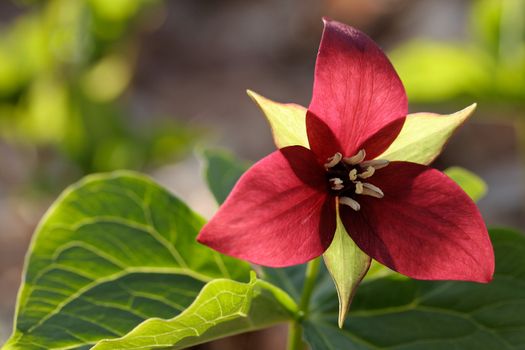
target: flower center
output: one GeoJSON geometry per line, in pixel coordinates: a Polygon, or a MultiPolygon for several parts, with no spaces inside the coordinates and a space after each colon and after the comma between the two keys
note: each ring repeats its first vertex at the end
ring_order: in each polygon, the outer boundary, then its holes
{"type": "Polygon", "coordinates": [[[360,211],[360,206],[357,195],[366,195],[381,199],[384,195],[381,189],[374,185],[364,181],[373,176],[376,170],[386,167],[389,163],[388,160],[374,159],[376,160],[364,161],[367,152],[363,149],[353,156],[344,158],[339,152],[327,160],[325,167],[329,190],[333,195],[337,196],[340,204],[349,206],[356,211],[360,211]]]}

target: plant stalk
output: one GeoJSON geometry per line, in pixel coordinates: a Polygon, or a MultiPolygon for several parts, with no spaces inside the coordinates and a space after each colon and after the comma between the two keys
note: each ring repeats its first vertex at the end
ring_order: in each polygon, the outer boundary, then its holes
{"type": "Polygon", "coordinates": [[[305,275],[305,280],[299,306],[300,311],[302,315],[290,324],[287,349],[290,350],[304,350],[305,345],[302,339],[303,335],[303,328],[301,324],[302,320],[308,315],[310,300],[314,289],[317,276],[318,275],[321,259],[320,257],[313,260],[308,263],[305,275]]]}

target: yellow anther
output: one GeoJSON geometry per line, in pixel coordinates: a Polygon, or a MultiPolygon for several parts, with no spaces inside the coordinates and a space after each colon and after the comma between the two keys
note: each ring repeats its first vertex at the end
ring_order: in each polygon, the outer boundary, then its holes
{"type": "Polygon", "coordinates": [[[356,175],[359,177],[363,179],[366,179],[372,176],[375,172],[375,168],[371,166],[369,166],[365,171],[360,174],[356,175]]]}
{"type": "Polygon", "coordinates": [[[364,149],[361,149],[357,154],[351,157],[344,158],[343,161],[348,164],[351,165],[355,165],[360,163],[365,159],[366,155],[366,153],[364,149]]]}
{"type": "Polygon", "coordinates": [[[374,159],[376,160],[365,161],[360,164],[361,168],[366,169],[371,166],[372,167],[376,170],[386,167],[389,163],[389,161],[388,160],[380,159],[374,159]]]}
{"type": "Polygon", "coordinates": [[[343,183],[343,181],[339,178],[333,178],[329,180],[331,184],[331,189],[334,190],[340,190],[344,188],[343,183]]]}
{"type": "Polygon", "coordinates": [[[342,154],[338,152],[335,155],[329,158],[328,157],[328,162],[324,164],[324,165],[326,169],[331,168],[338,164],[341,160],[342,158],[342,154]]]}
{"type": "Polygon", "coordinates": [[[350,207],[355,211],[359,211],[360,209],[360,204],[356,201],[353,199],[349,197],[340,197],[339,199],[339,203],[343,205],[346,205],[350,207]]]}
{"type": "Polygon", "coordinates": [[[362,195],[366,195],[371,196],[377,198],[383,198],[384,196],[384,194],[381,189],[374,185],[369,183],[364,183],[362,184],[363,188],[362,195]]]}
{"type": "Polygon", "coordinates": [[[358,194],[362,194],[364,189],[363,185],[364,184],[359,181],[355,182],[355,193],[358,194]]]}

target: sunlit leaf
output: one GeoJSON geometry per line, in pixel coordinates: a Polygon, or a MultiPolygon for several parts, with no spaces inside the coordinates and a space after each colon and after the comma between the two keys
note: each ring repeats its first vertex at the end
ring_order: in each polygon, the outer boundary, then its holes
{"type": "Polygon", "coordinates": [[[110,1],[98,0],[89,0],[89,3],[97,15],[98,15],[107,20],[114,21],[122,21],[127,19],[135,14],[140,7],[141,3],[146,1],[140,0],[114,0],[110,1]]]}
{"type": "Polygon", "coordinates": [[[11,94],[15,89],[19,87],[23,76],[20,71],[21,70],[18,64],[16,57],[2,41],[0,41],[0,97],[11,94]]]}
{"type": "Polygon", "coordinates": [[[141,324],[123,338],[99,342],[92,350],[133,349],[151,349],[168,347],[173,350],[181,349],[228,335],[251,331],[294,319],[297,314],[297,307],[292,299],[284,292],[266,282],[253,278],[250,283],[243,283],[222,279],[215,280],[207,284],[194,301],[186,310],[176,317],[171,319],[150,319],[141,324]]]}
{"type": "Polygon", "coordinates": [[[116,55],[111,55],[104,58],[95,64],[90,70],[86,72],[82,80],[82,85],[87,96],[88,96],[95,101],[102,102],[113,100],[121,94],[127,87],[131,79],[131,68],[128,60],[124,57],[120,57],[116,55]]]}
{"type": "Polygon", "coordinates": [[[48,211],[37,229],[29,251],[24,277],[18,300],[15,330],[4,349],[85,349],[100,340],[121,337],[143,321],[152,317],[171,318],[183,311],[194,299],[205,284],[215,278],[248,279],[249,264],[223,256],[196,242],[195,238],[203,223],[202,219],[178,199],[146,177],[130,172],[117,172],[111,174],[90,176],[66,190],[48,211]]]}
{"type": "Polygon", "coordinates": [[[464,95],[477,96],[489,88],[492,78],[490,73],[493,69],[493,62],[483,51],[463,45],[416,40],[398,47],[388,54],[404,85],[411,102],[436,102],[464,95]]]}
{"type": "Polygon", "coordinates": [[[68,99],[66,87],[61,83],[49,77],[42,77],[34,80],[29,90],[27,105],[25,109],[25,113],[21,113],[18,120],[20,132],[27,138],[40,142],[61,142],[67,129],[68,107],[68,99]]]}
{"type": "MultiPolygon", "coordinates": [[[[493,55],[498,55],[500,44],[500,35],[502,8],[503,2],[508,0],[479,0],[474,2],[470,6],[469,21],[471,31],[474,35],[474,38],[478,44],[493,55]]],[[[514,2],[512,0],[508,2],[514,2]]]]}

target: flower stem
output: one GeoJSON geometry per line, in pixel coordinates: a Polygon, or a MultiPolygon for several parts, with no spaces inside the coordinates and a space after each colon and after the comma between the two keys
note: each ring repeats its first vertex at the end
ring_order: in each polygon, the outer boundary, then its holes
{"type": "Polygon", "coordinates": [[[302,340],[303,330],[301,323],[303,318],[308,314],[310,301],[314,289],[317,276],[318,275],[321,258],[319,257],[309,262],[306,269],[304,286],[299,305],[300,312],[302,313],[302,317],[293,321],[290,325],[288,337],[288,341],[287,350],[303,350],[305,347],[302,340]]]}

